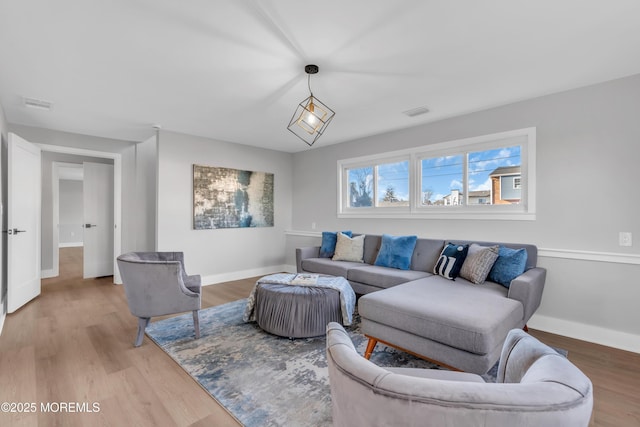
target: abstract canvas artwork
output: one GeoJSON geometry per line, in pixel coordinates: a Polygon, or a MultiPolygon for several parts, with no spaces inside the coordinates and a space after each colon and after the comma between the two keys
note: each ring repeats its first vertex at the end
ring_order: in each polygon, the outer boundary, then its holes
{"type": "Polygon", "coordinates": [[[193,165],[193,209],[194,215],[193,228],[197,230],[206,229],[260,227],[270,227],[274,225],[274,177],[273,173],[246,171],[228,168],[193,165]]]}

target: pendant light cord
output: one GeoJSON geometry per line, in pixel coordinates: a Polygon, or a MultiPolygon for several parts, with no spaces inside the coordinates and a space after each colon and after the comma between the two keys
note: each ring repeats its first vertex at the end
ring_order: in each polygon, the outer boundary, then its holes
{"type": "Polygon", "coordinates": [[[313,96],[313,95],[310,85],[310,78],[311,74],[308,74],[308,88],[311,96],[313,96]]]}

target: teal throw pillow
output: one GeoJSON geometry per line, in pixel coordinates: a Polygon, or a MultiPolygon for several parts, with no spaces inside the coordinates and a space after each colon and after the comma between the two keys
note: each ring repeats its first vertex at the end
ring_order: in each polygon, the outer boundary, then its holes
{"type": "Polygon", "coordinates": [[[523,273],[525,271],[527,259],[527,252],[525,248],[517,249],[518,250],[500,246],[497,260],[490,271],[487,279],[509,288],[512,280],[523,273]]]}
{"type": "MultiPolygon", "coordinates": [[[[337,241],[337,232],[322,232],[322,241],[320,251],[320,258],[331,258],[334,254],[337,241]]],[[[342,231],[341,233],[348,237],[352,237],[352,231],[342,231]]]]}
{"type": "Polygon", "coordinates": [[[468,252],[469,245],[457,245],[449,242],[444,248],[434,268],[433,273],[439,275],[448,279],[453,280],[458,276],[468,252]]]}
{"type": "Polygon", "coordinates": [[[410,266],[412,256],[417,240],[417,236],[393,236],[383,233],[381,246],[375,261],[374,265],[399,269],[404,270],[408,270],[410,266]]]}

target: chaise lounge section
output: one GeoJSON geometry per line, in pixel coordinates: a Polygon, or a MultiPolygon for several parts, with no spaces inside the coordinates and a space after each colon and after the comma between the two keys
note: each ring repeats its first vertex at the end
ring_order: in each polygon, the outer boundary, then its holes
{"type": "Polygon", "coordinates": [[[298,271],[341,276],[347,278],[357,294],[365,294],[358,300],[358,309],[361,319],[361,330],[370,340],[365,357],[369,356],[378,342],[389,345],[453,369],[482,374],[488,371],[499,359],[502,346],[509,330],[526,328],[526,323],[540,304],[547,271],[537,266],[537,249],[534,245],[495,242],[449,241],[433,239],[417,239],[408,270],[373,265],[382,244],[382,236],[368,234],[364,240],[363,262],[337,261],[319,256],[319,248],[300,248],[296,250],[298,271]],[[497,246],[526,252],[524,271],[505,285],[488,280],[480,284],[475,284],[461,277],[450,280],[434,273],[434,267],[447,243],[464,246],[474,243],[483,247],[497,246]]]}

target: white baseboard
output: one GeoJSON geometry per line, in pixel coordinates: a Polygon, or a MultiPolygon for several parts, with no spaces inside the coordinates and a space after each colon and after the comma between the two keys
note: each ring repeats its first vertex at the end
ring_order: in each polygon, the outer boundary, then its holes
{"type": "Polygon", "coordinates": [[[58,246],[59,248],[76,247],[83,247],[83,242],[68,242],[66,243],[59,243],[58,246]]]}
{"type": "Polygon", "coordinates": [[[58,275],[58,274],[54,269],[51,269],[47,270],[42,270],[41,273],[41,278],[44,279],[48,278],[57,277],[58,275]]]}
{"type": "Polygon", "coordinates": [[[245,279],[249,277],[263,276],[265,275],[282,272],[295,272],[296,270],[295,266],[288,265],[282,264],[284,265],[278,265],[238,271],[212,275],[204,276],[202,278],[202,282],[203,286],[227,282],[230,281],[245,279]]]}
{"type": "Polygon", "coordinates": [[[594,343],[623,350],[640,353],[640,335],[633,334],[567,320],[534,314],[527,324],[531,328],[551,333],[594,343]]]}

